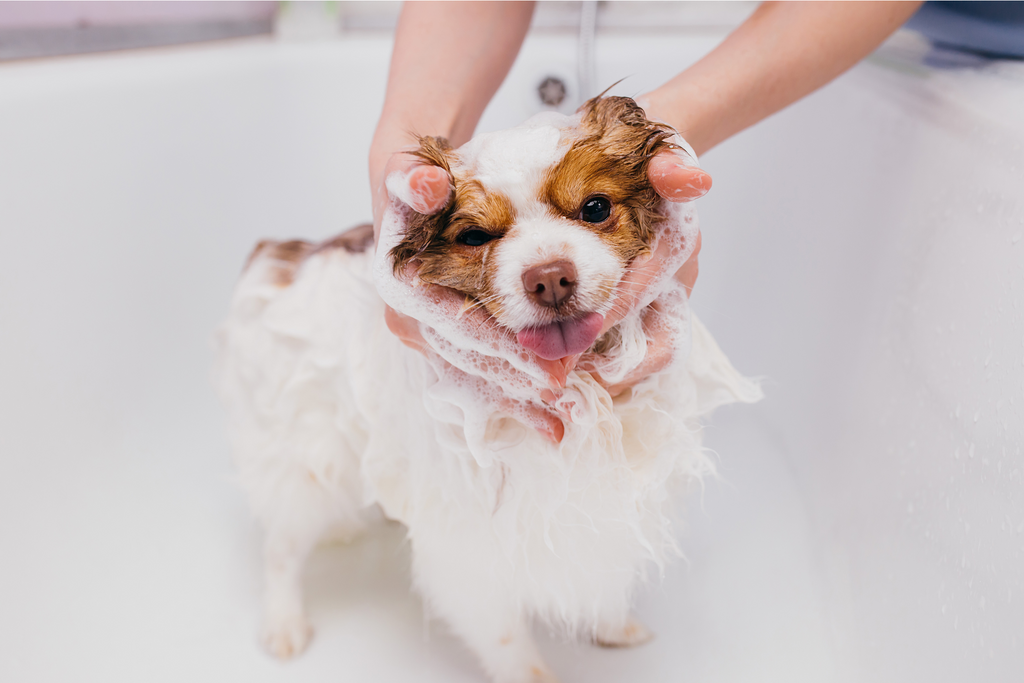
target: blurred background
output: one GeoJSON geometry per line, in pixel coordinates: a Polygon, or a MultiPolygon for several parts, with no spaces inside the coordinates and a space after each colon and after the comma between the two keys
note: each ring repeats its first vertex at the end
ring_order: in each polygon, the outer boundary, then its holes
{"type": "MultiPolygon", "coordinates": [[[[410,592],[403,530],[390,526],[349,546],[323,547],[309,567],[309,608],[318,636],[296,663],[275,663],[258,649],[261,541],[233,479],[220,411],[211,387],[212,337],[249,249],[259,238],[325,238],[371,217],[365,158],[383,97],[398,2],[0,3],[0,535],[0,679],[14,681],[351,680],[481,681],[477,665],[410,592]]],[[[1022,32],[1011,16],[970,16],[950,3],[926,8],[868,59],[820,91],[721,145],[702,159],[716,186],[698,205],[705,243],[693,306],[740,370],[766,378],[764,403],[721,411],[706,432],[721,474],[691,500],[680,541],[687,557],[638,598],[638,615],[658,634],[654,643],[633,651],[601,651],[545,638],[544,653],[563,681],[1020,681],[1024,665],[1024,76],[1022,32]]],[[[757,3],[541,2],[523,51],[479,127],[503,129],[548,108],[567,112],[620,78],[615,94],[639,95],[699,60],[752,12],[757,3]]]]}

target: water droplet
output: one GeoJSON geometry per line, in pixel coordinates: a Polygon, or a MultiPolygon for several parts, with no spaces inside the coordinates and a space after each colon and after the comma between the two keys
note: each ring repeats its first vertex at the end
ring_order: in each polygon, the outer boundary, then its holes
{"type": "Polygon", "coordinates": [[[941,608],[941,614],[944,615],[947,613],[947,608],[949,607],[945,604],[943,604],[941,608]]]}
{"type": "MultiPolygon", "coordinates": [[[[968,454],[969,458],[974,459],[975,455],[975,445],[972,441],[969,445],[968,454]]],[[[977,421],[977,417],[976,416],[975,421],[977,421]]]]}
{"type": "Polygon", "coordinates": [[[984,205],[983,204],[979,204],[977,207],[977,213],[979,214],[983,213],[984,209],[984,205]]]}
{"type": "MultiPolygon", "coordinates": [[[[961,407],[959,403],[956,406],[954,414],[957,419],[959,419],[961,410],[961,407]]],[[[1024,345],[1024,342],[1022,342],[1022,345],[1024,345]]]]}
{"type": "Polygon", "coordinates": [[[1011,245],[1015,245],[1020,241],[1022,237],[1022,233],[1016,233],[1011,239],[1011,245]]]}
{"type": "Polygon", "coordinates": [[[908,502],[907,505],[907,513],[909,514],[913,514],[914,512],[914,507],[912,502],[908,502]]]}
{"type": "Polygon", "coordinates": [[[979,608],[981,609],[985,609],[986,604],[986,600],[985,596],[981,596],[979,599],[979,608]]]}

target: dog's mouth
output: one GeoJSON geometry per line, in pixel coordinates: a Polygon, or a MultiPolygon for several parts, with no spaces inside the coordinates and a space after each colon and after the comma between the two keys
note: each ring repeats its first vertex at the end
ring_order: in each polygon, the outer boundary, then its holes
{"type": "Polygon", "coordinates": [[[581,353],[591,347],[599,335],[604,322],[603,315],[592,312],[575,317],[521,330],[516,334],[520,344],[529,349],[545,360],[555,360],[581,353]]]}

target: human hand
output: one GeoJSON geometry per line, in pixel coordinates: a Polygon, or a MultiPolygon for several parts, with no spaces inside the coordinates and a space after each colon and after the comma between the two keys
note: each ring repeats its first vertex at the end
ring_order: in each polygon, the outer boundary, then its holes
{"type": "MultiPolygon", "coordinates": [[[[667,367],[672,361],[679,346],[675,327],[668,320],[669,314],[658,301],[651,301],[652,296],[661,291],[666,278],[671,277],[684,286],[687,298],[694,286],[699,271],[698,258],[701,247],[701,236],[698,229],[692,245],[683,245],[681,253],[678,241],[669,234],[658,234],[650,254],[636,258],[619,285],[614,310],[605,317],[602,335],[632,311],[643,307],[642,324],[648,339],[647,352],[642,362],[617,381],[611,382],[602,377],[598,360],[593,354],[582,354],[565,365],[570,369],[578,365],[579,369],[587,371],[614,397],[643,379],[667,367]],[[685,259],[680,265],[680,252],[685,259]]],[[[694,164],[690,158],[674,151],[658,154],[648,166],[648,177],[656,192],[664,199],[674,202],[690,202],[702,196],[711,188],[711,177],[694,164]]],[[[671,232],[672,227],[662,228],[671,232]]]]}

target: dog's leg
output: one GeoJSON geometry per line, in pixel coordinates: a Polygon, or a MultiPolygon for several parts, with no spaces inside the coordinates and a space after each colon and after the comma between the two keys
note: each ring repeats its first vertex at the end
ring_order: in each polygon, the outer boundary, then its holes
{"type": "Polygon", "coordinates": [[[264,648],[275,657],[285,659],[298,655],[308,645],[313,633],[304,613],[302,586],[302,575],[307,557],[319,539],[322,528],[308,528],[300,530],[297,525],[293,528],[277,525],[268,531],[264,545],[265,568],[265,588],[264,619],[261,638],[264,648]]]}
{"type": "Polygon", "coordinates": [[[449,605],[443,610],[448,623],[476,654],[487,672],[495,683],[557,683],[557,679],[544,663],[528,626],[519,616],[514,607],[497,596],[471,595],[463,592],[454,605],[449,605]]]}
{"type": "Polygon", "coordinates": [[[647,627],[634,617],[629,616],[623,621],[603,621],[599,623],[595,638],[595,644],[601,647],[610,648],[621,648],[638,646],[646,643],[653,639],[654,635],[647,627]]]}
{"type": "Polygon", "coordinates": [[[557,679],[544,663],[528,626],[523,619],[514,599],[488,569],[489,563],[482,544],[476,546],[457,544],[458,552],[435,552],[430,558],[419,552],[414,541],[414,571],[417,585],[425,595],[432,611],[447,622],[452,629],[474,652],[494,683],[557,683],[557,679]]]}

